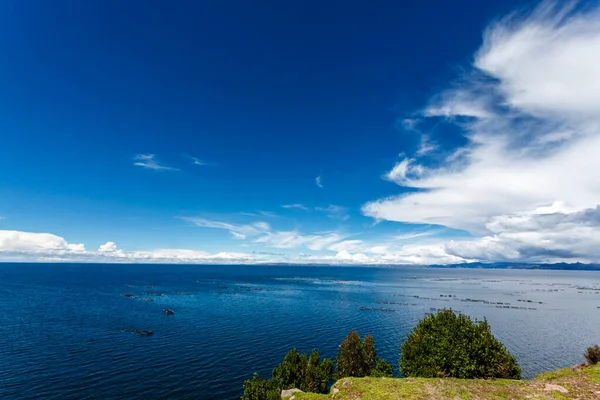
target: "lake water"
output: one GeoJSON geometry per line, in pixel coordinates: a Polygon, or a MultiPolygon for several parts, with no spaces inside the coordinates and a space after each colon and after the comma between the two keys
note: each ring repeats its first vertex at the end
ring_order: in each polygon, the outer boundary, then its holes
{"type": "Polygon", "coordinates": [[[394,365],[397,372],[400,344],[419,319],[436,309],[451,308],[477,318],[487,317],[494,333],[517,358],[527,379],[547,370],[570,366],[583,361],[582,355],[586,347],[600,341],[600,272],[571,271],[440,269],[418,267],[376,268],[349,267],[123,265],[42,264],[0,264],[0,399],[238,399],[242,392],[242,382],[256,371],[266,377],[291,347],[307,352],[316,347],[324,356],[334,357],[339,343],[351,329],[374,335],[378,354],[394,365]],[[153,336],[134,335],[129,330],[152,330],[153,336]],[[175,316],[164,315],[163,308],[174,309],[175,316]],[[140,298],[125,298],[126,292],[140,298]]]}

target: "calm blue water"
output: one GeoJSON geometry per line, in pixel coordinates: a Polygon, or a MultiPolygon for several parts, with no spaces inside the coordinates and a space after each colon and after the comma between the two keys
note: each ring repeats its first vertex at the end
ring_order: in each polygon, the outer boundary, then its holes
{"type": "Polygon", "coordinates": [[[400,344],[417,321],[433,309],[449,307],[478,318],[487,317],[495,333],[517,357],[527,379],[545,370],[570,366],[581,361],[584,348],[600,340],[600,273],[596,272],[402,268],[129,265],[0,264],[0,399],[236,399],[241,395],[242,382],[256,371],[266,376],[292,346],[306,352],[318,347],[325,356],[334,357],[337,346],[351,328],[374,335],[378,353],[397,367],[400,344]],[[154,336],[140,336],[121,329],[153,330],[154,336]],[[153,303],[125,297],[124,293],[153,298],[153,303]],[[360,306],[390,308],[396,311],[361,310],[360,306]],[[177,313],[169,317],[160,311],[169,307],[177,313]],[[161,297],[142,294],[149,291],[166,294],[161,297]]]}

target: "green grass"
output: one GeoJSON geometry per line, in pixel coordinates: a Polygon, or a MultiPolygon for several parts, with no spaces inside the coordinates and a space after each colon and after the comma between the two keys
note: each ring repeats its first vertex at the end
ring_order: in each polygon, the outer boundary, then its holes
{"type": "Polygon", "coordinates": [[[425,400],[429,399],[450,400],[480,400],[545,399],[549,400],[582,399],[600,399],[600,364],[577,371],[573,371],[569,368],[541,374],[533,380],[474,380],[422,378],[345,378],[335,383],[330,394],[297,393],[293,400],[323,400],[327,399],[346,400],[398,400],[402,399],[411,400],[425,400]],[[334,395],[334,388],[340,391],[334,395]],[[568,390],[564,394],[561,390],[568,390]]]}

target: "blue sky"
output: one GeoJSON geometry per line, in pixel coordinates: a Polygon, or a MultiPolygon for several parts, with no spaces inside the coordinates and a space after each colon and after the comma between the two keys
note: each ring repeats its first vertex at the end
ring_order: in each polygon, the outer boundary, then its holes
{"type": "Polygon", "coordinates": [[[30,260],[208,262],[445,263],[472,261],[597,261],[595,213],[600,193],[593,176],[580,176],[579,171],[595,169],[595,158],[584,153],[598,148],[597,91],[599,28],[597,2],[576,2],[569,8],[563,4],[516,1],[321,2],[163,1],[58,1],[4,1],[0,7],[1,31],[0,96],[0,260],[30,260]],[[579,236],[593,242],[572,245],[579,236]]]}

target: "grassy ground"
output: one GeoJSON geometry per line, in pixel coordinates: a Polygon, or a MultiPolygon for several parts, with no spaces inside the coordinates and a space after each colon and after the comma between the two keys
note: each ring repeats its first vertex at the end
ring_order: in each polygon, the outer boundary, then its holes
{"type": "Polygon", "coordinates": [[[533,380],[475,380],[408,378],[403,379],[393,378],[346,378],[334,383],[330,394],[297,393],[293,400],[323,400],[327,399],[346,400],[387,400],[406,399],[411,400],[440,399],[504,400],[513,399],[589,399],[600,400],[600,365],[585,368],[574,372],[570,368],[541,374],[533,380]]]}

